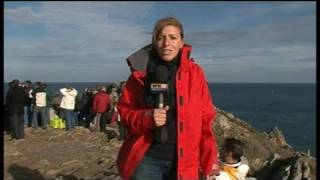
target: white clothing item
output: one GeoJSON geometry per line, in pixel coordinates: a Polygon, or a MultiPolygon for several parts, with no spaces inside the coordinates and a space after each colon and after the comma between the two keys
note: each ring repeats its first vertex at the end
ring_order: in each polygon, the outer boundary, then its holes
{"type": "Polygon", "coordinates": [[[37,92],[36,95],[36,106],[39,107],[45,107],[46,105],[46,93],[44,92],[37,92]]]}
{"type": "Polygon", "coordinates": [[[67,90],[66,88],[62,88],[61,90],[60,88],[60,92],[63,96],[61,100],[60,107],[63,108],[71,110],[74,110],[75,106],[75,97],[76,97],[78,93],[76,89],[73,88],[72,90],[67,90]]]}
{"type": "Polygon", "coordinates": [[[121,120],[120,114],[118,112],[117,106],[114,106],[114,110],[117,114],[117,121],[120,122],[121,120]]]}
{"type": "MultiPolygon", "coordinates": [[[[246,176],[249,170],[249,166],[246,164],[242,164],[240,161],[239,163],[233,164],[226,164],[225,162],[224,166],[233,167],[236,172],[236,176],[237,180],[246,180],[246,176]]],[[[228,173],[222,170],[221,170],[219,174],[215,176],[215,180],[233,180],[228,173]]]]}
{"type": "Polygon", "coordinates": [[[33,98],[32,92],[34,91],[31,89],[30,89],[28,93],[29,98],[33,98]]]}

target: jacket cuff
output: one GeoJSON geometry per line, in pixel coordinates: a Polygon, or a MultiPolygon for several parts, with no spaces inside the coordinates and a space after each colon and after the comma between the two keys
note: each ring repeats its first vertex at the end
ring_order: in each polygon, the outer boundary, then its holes
{"type": "Polygon", "coordinates": [[[151,109],[145,112],[145,116],[148,116],[149,122],[149,126],[152,131],[155,127],[156,129],[155,123],[153,117],[153,111],[155,110],[151,109]]]}

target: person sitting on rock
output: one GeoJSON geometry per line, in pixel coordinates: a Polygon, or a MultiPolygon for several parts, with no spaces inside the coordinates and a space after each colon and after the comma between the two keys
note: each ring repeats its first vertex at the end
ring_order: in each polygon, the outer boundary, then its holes
{"type": "Polygon", "coordinates": [[[244,164],[243,149],[243,143],[240,141],[236,139],[232,138],[227,138],[224,143],[221,154],[222,155],[222,159],[221,168],[219,174],[214,177],[213,178],[213,179],[218,180],[245,180],[248,172],[249,171],[249,167],[245,162],[244,164]]]}

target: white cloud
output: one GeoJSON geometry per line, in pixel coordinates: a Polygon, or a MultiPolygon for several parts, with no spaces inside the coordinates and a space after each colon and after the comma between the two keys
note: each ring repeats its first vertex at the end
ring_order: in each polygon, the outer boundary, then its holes
{"type": "MultiPolygon", "coordinates": [[[[116,78],[123,77],[121,71],[129,72],[124,59],[131,53],[146,44],[150,42],[152,27],[149,23],[150,17],[163,16],[162,10],[155,6],[158,2],[71,2],[54,2],[37,2],[37,8],[33,6],[35,2],[15,9],[4,9],[5,23],[14,24],[15,31],[25,30],[32,33],[32,28],[43,28],[44,35],[40,36],[34,34],[27,37],[19,36],[20,37],[11,36],[5,37],[4,58],[5,78],[13,79],[19,71],[21,77],[26,77],[35,66],[42,67],[38,72],[32,72],[33,79],[37,74],[44,74],[48,79],[57,78],[67,81],[71,81],[80,76],[85,81],[103,80],[107,71],[108,77],[116,78]],[[64,73],[68,67],[73,72],[69,79],[63,78],[64,73]],[[82,75],[86,72],[93,72],[88,75],[82,75]],[[117,76],[110,74],[116,72],[117,76]],[[56,73],[52,77],[50,73],[56,73]],[[108,71],[111,67],[113,71],[108,71]]],[[[230,71],[247,74],[239,77],[249,77],[251,72],[245,67],[256,68],[273,68],[280,67],[284,69],[296,67],[315,69],[313,58],[315,54],[315,16],[310,14],[310,10],[304,10],[303,15],[291,16],[287,15],[305,8],[305,3],[276,3],[272,6],[261,6],[257,3],[253,6],[240,6],[223,3],[227,5],[219,6],[215,14],[223,19],[208,17],[212,23],[208,23],[204,29],[199,29],[195,24],[192,28],[203,31],[186,34],[186,40],[192,44],[194,48],[193,56],[209,73],[216,72],[226,74],[230,71]],[[283,11],[289,12],[282,16],[277,15],[283,11]]],[[[188,17],[184,15],[188,25],[188,17]]],[[[214,80],[213,76],[208,80],[214,80]]],[[[197,17],[197,12],[193,16],[197,17]]]]}
{"type": "Polygon", "coordinates": [[[5,9],[4,12],[4,18],[10,21],[12,21],[18,23],[33,23],[37,22],[42,18],[30,8],[32,7],[26,6],[15,9],[5,9]]]}
{"type": "Polygon", "coordinates": [[[40,28],[44,27],[48,35],[41,38],[28,39],[20,38],[21,39],[8,38],[5,42],[5,72],[8,67],[17,66],[19,70],[23,71],[23,67],[30,66],[31,69],[30,63],[37,63],[45,65],[50,65],[59,71],[63,67],[71,65],[79,67],[92,67],[93,72],[96,67],[97,74],[100,67],[109,68],[113,66],[116,70],[123,66],[126,68],[125,59],[128,56],[135,50],[146,43],[149,43],[150,35],[146,34],[146,29],[140,25],[132,21],[133,15],[138,15],[133,18],[141,19],[145,18],[153,7],[153,3],[97,2],[45,2],[35,10],[30,6],[26,6],[14,9],[5,9],[5,17],[8,23],[14,22],[21,26],[25,23],[33,23],[35,28],[40,28]]]}

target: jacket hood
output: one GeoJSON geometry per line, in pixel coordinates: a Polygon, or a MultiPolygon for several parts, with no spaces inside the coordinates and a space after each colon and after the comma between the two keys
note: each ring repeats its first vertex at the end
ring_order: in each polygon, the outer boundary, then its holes
{"type": "MultiPolygon", "coordinates": [[[[152,44],[149,44],[138,50],[132,54],[126,59],[129,67],[132,72],[138,70],[136,71],[141,71],[146,72],[148,61],[152,58],[152,54],[155,53],[153,49],[152,44]]],[[[181,64],[182,68],[184,68],[188,62],[188,60],[191,60],[190,57],[192,46],[187,44],[185,44],[182,49],[181,56],[181,64]]]]}

